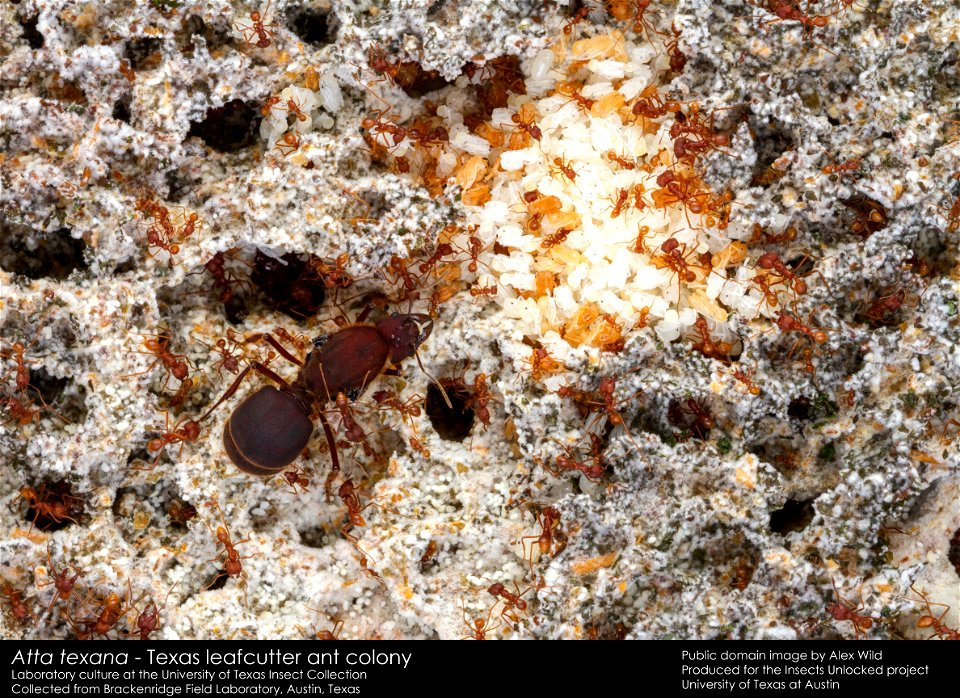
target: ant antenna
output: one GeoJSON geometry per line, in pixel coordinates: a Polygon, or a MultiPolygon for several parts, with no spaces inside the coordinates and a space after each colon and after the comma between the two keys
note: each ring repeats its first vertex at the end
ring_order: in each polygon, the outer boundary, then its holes
{"type": "Polygon", "coordinates": [[[453,406],[446,391],[445,390],[439,380],[432,376],[425,368],[423,364],[418,350],[415,348],[415,355],[420,368],[427,377],[436,385],[440,392],[448,409],[453,409],[453,406]]]}

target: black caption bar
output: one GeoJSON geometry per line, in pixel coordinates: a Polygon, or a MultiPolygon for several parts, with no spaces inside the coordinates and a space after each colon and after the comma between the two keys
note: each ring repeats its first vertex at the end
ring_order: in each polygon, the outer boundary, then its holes
{"type": "Polygon", "coordinates": [[[953,679],[950,647],[940,642],[636,642],[383,642],[340,642],[246,641],[239,644],[215,641],[137,643],[113,641],[86,644],[73,641],[60,643],[2,642],[7,683],[16,697],[41,698],[48,696],[217,696],[230,698],[351,695],[388,696],[407,689],[422,695],[446,695],[465,686],[509,685],[512,691],[596,691],[600,675],[625,672],[634,680],[653,680],[671,696],[746,695],[774,696],[823,694],[837,696],[860,694],[869,689],[931,691],[953,679]]]}
{"type": "Polygon", "coordinates": [[[5,644],[5,652],[10,672],[8,678],[15,696],[265,696],[368,694],[374,686],[404,684],[403,674],[411,669],[415,645],[386,650],[358,644],[335,648],[331,643],[282,643],[244,642],[241,647],[221,642],[164,643],[130,649],[130,644],[111,642],[88,646],[68,642],[69,649],[43,644],[36,647],[27,643],[5,644]],[[276,649],[277,644],[288,645],[289,649],[276,649]]]}

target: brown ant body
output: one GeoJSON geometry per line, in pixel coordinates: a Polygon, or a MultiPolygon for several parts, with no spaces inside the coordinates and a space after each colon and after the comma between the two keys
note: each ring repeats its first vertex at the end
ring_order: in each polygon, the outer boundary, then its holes
{"type": "Polygon", "coordinates": [[[12,395],[0,396],[0,406],[4,407],[10,415],[12,420],[23,426],[35,421],[39,421],[40,417],[41,411],[37,409],[33,409],[32,404],[29,400],[12,395]]]}
{"type": "Polygon", "coordinates": [[[496,284],[485,286],[486,287],[477,285],[471,286],[470,291],[470,295],[474,297],[487,296],[496,296],[498,291],[496,284]]]}
{"type": "Polygon", "coordinates": [[[665,208],[674,204],[681,204],[684,208],[689,221],[689,213],[702,214],[710,212],[710,198],[709,193],[703,190],[701,181],[694,175],[684,175],[667,169],[657,177],[656,181],[659,188],[652,193],[654,204],[659,208],[665,208]]]}
{"type": "Polygon", "coordinates": [[[350,533],[351,528],[364,526],[366,522],[361,513],[375,503],[371,502],[364,506],[361,501],[360,497],[351,479],[347,479],[341,485],[338,490],[338,496],[346,507],[348,512],[348,520],[341,529],[342,535],[356,545],[359,539],[350,533]]]}
{"type": "MultiPolygon", "coordinates": [[[[636,395],[628,396],[619,400],[615,398],[617,378],[613,376],[606,376],[601,378],[595,391],[586,391],[565,385],[558,388],[557,393],[561,398],[570,398],[581,416],[585,418],[592,414],[605,416],[609,424],[613,426],[625,426],[625,422],[618,409],[620,405],[634,399],[636,395]]],[[[632,440],[632,436],[627,432],[628,437],[632,440]]]]}
{"type": "Polygon", "coordinates": [[[757,265],[762,269],[774,272],[784,281],[789,281],[791,287],[795,294],[802,295],[807,292],[808,287],[802,276],[797,274],[785,264],[777,253],[772,251],[765,253],[758,258],[757,265]]]}
{"type": "Polygon", "coordinates": [[[243,283],[237,275],[227,270],[226,263],[225,253],[221,251],[216,253],[209,261],[204,264],[204,271],[209,274],[213,279],[213,288],[215,292],[219,292],[218,301],[228,307],[235,296],[234,287],[243,283]]]}
{"type": "Polygon", "coordinates": [[[427,459],[431,457],[431,452],[422,442],[417,436],[411,436],[409,439],[409,444],[412,450],[420,454],[422,457],[427,459]]]}
{"type": "Polygon", "coordinates": [[[486,427],[490,425],[490,415],[488,404],[493,398],[488,387],[486,374],[482,373],[478,373],[474,378],[470,397],[466,400],[465,407],[468,409],[473,409],[477,419],[486,427]]]}
{"type": "Polygon", "coordinates": [[[430,539],[420,558],[419,565],[421,572],[432,562],[438,551],[439,547],[435,539],[430,539]]]}
{"type": "Polygon", "coordinates": [[[688,398],[683,401],[674,400],[670,404],[668,411],[668,419],[672,424],[683,427],[684,431],[689,431],[696,439],[705,440],[715,424],[706,406],[695,398],[688,398]]]}
{"type": "Polygon", "coordinates": [[[261,107],[261,114],[264,118],[269,117],[271,111],[282,101],[280,96],[276,95],[271,95],[261,107]]]}
{"type": "Polygon", "coordinates": [[[580,7],[574,15],[565,20],[562,32],[567,37],[572,37],[574,34],[576,26],[587,18],[590,12],[590,8],[587,5],[580,7]]]}
{"type": "Polygon", "coordinates": [[[678,73],[682,72],[688,60],[686,55],[679,49],[679,43],[681,36],[681,32],[672,23],[671,30],[673,38],[665,44],[669,60],[669,64],[671,71],[678,73]]]}
{"type": "Polygon", "coordinates": [[[538,381],[542,379],[544,374],[556,372],[560,368],[560,364],[552,357],[546,349],[541,346],[535,346],[532,351],[529,361],[531,368],[531,377],[538,381]]]}
{"type": "Polygon", "coordinates": [[[418,395],[413,396],[404,402],[400,402],[396,394],[392,391],[381,390],[374,393],[372,397],[377,404],[383,408],[388,408],[396,411],[401,415],[401,419],[406,422],[421,415],[421,410],[420,405],[423,401],[422,397],[418,395]]]}
{"type": "Polygon", "coordinates": [[[790,224],[786,225],[780,233],[770,233],[762,226],[758,224],[754,224],[752,238],[748,241],[748,245],[758,242],[763,239],[770,244],[778,244],[790,242],[796,239],[798,231],[796,227],[790,224]]]}
{"type": "Polygon", "coordinates": [[[834,162],[831,156],[831,163],[825,166],[821,169],[821,173],[828,176],[835,175],[840,177],[847,176],[854,178],[858,175],[863,161],[859,158],[852,158],[843,162],[839,163],[834,162]]]}
{"type": "Polygon", "coordinates": [[[221,369],[225,370],[235,375],[239,373],[240,369],[240,358],[238,355],[242,345],[237,339],[237,334],[232,330],[228,329],[225,338],[219,338],[215,343],[214,351],[219,354],[221,358],[213,364],[214,369],[221,375],[221,369]]]}
{"type": "Polygon", "coordinates": [[[306,122],[310,116],[302,111],[301,104],[297,101],[291,98],[287,100],[285,108],[289,116],[291,116],[301,122],[306,122]]]}
{"type": "Polygon", "coordinates": [[[622,168],[626,170],[634,170],[636,166],[634,162],[624,157],[619,155],[615,151],[611,150],[606,153],[607,159],[618,164],[622,168]]]}
{"type": "Polygon", "coordinates": [[[94,617],[83,620],[78,623],[68,614],[68,619],[79,639],[87,639],[93,636],[99,636],[106,637],[111,630],[113,630],[122,617],[129,611],[129,591],[125,602],[117,592],[112,592],[105,597],[98,599],[98,610],[94,617]]]}
{"type": "Polygon", "coordinates": [[[283,482],[289,487],[293,494],[298,494],[298,486],[302,492],[307,492],[311,483],[310,479],[306,476],[300,468],[295,467],[292,469],[284,471],[281,475],[283,482]]]}
{"type": "Polygon", "coordinates": [[[650,119],[659,118],[669,113],[676,113],[680,111],[681,107],[679,102],[672,100],[665,101],[662,99],[654,86],[650,86],[640,93],[640,98],[636,101],[631,110],[635,116],[641,116],[650,119]]]}
{"type": "Polygon", "coordinates": [[[954,198],[954,199],[950,207],[940,209],[946,212],[945,215],[947,222],[947,232],[954,233],[960,231],[960,194],[954,198]]]}
{"type": "Polygon", "coordinates": [[[664,269],[669,269],[677,275],[679,289],[680,282],[689,284],[697,280],[697,275],[691,267],[696,266],[689,261],[696,250],[686,251],[686,245],[672,237],[660,244],[661,254],[655,255],[652,259],[655,266],[664,269]]]}
{"type": "Polygon", "coordinates": [[[276,146],[277,149],[283,157],[288,157],[298,150],[302,144],[302,139],[298,132],[288,131],[277,141],[276,146]]]}
{"type": "Polygon", "coordinates": [[[611,215],[611,218],[618,218],[623,211],[625,207],[629,208],[628,199],[630,191],[624,188],[619,190],[617,196],[611,215]]]}
{"type": "Polygon", "coordinates": [[[25,393],[30,386],[30,372],[24,356],[26,349],[23,343],[19,342],[12,343],[11,350],[3,350],[0,354],[3,358],[11,357],[14,361],[14,367],[13,372],[15,377],[14,384],[14,390],[18,393],[25,393]]]}
{"type": "Polygon", "coordinates": [[[719,133],[713,128],[714,112],[711,113],[709,122],[703,117],[698,103],[694,102],[689,106],[689,113],[685,114],[679,110],[674,114],[674,121],[670,129],[670,136],[673,140],[674,153],[678,160],[695,161],[699,155],[730,145],[730,137],[723,133],[719,133]]]}
{"type": "Polygon", "coordinates": [[[887,295],[881,296],[871,303],[868,309],[864,312],[864,316],[876,325],[894,324],[895,320],[895,315],[905,303],[907,296],[906,291],[901,288],[887,295]]]}
{"type": "Polygon", "coordinates": [[[541,242],[541,248],[548,249],[564,243],[572,231],[570,228],[560,228],[554,233],[544,238],[541,242]]]}
{"type": "MultiPolygon", "coordinates": [[[[234,395],[250,370],[254,370],[282,387],[265,386],[249,396],[233,411],[224,428],[223,444],[228,454],[236,466],[249,474],[271,476],[283,470],[301,454],[313,433],[313,414],[319,418],[328,442],[332,465],[326,488],[327,496],[331,498],[331,482],[340,469],[334,433],[323,410],[314,411],[314,404],[334,402],[341,417],[349,416],[348,404],[365,390],[372,379],[380,375],[389,363],[394,365],[415,354],[418,346],[429,336],[433,326],[433,319],[421,313],[387,317],[375,324],[353,324],[331,335],[323,335],[312,340],[313,349],[304,362],[288,351],[270,334],[259,336],[286,360],[300,367],[300,373],[291,385],[259,361],[251,361],[240,373],[224,394],[198,421],[203,421],[222,403],[234,395]]],[[[362,440],[359,427],[354,421],[347,421],[348,437],[354,436],[362,440]]]]}
{"type": "Polygon", "coordinates": [[[734,378],[744,384],[747,388],[750,394],[756,396],[760,394],[761,390],[754,382],[751,374],[746,372],[743,370],[738,368],[732,374],[734,378]]]}
{"type": "Polygon", "coordinates": [[[771,287],[777,283],[775,282],[772,283],[767,275],[763,274],[757,274],[751,280],[751,284],[757,287],[763,296],[763,302],[771,309],[778,307],[780,303],[779,292],[775,290],[771,287]]]}
{"type": "Polygon", "coordinates": [[[823,331],[819,329],[815,330],[804,324],[798,319],[788,314],[780,312],[776,320],[776,323],[779,329],[785,333],[796,332],[807,336],[814,341],[817,345],[824,344],[827,340],[827,334],[823,331]]]}
{"type": "MultiPolygon", "coordinates": [[[[374,116],[364,118],[361,122],[361,127],[366,130],[378,135],[389,135],[394,146],[402,142],[408,135],[407,129],[392,122],[384,120],[384,112],[380,111],[373,111],[374,116]]],[[[388,115],[387,118],[397,118],[394,116],[392,117],[388,115]]]]}
{"type": "Polygon", "coordinates": [[[315,639],[326,641],[334,641],[339,640],[339,636],[341,633],[345,622],[341,620],[334,620],[333,628],[329,630],[318,630],[315,634],[315,639]]]}
{"type": "Polygon", "coordinates": [[[136,604],[131,604],[133,610],[138,610],[138,614],[136,618],[136,629],[133,634],[138,635],[140,640],[149,640],[151,634],[157,630],[160,619],[160,613],[165,607],[167,599],[178,582],[168,590],[166,595],[162,604],[158,607],[152,597],[147,603],[142,611],[136,608],[136,604]]]}
{"type": "Polygon", "coordinates": [[[568,82],[562,83],[557,87],[557,93],[569,98],[577,103],[578,107],[585,112],[589,113],[596,102],[591,99],[584,97],[577,88],[579,83],[568,82]]]}
{"type": "Polygon", "coordinates": [[[553,159],[553,164],[557,169],[560,172],[572,182],[575,182],[577,174],[569,162],[559,157],[553,159]]]}

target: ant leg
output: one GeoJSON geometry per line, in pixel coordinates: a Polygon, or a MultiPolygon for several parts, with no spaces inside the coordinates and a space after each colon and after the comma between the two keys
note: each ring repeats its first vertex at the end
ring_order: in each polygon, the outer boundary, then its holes
{"type": "Polygon", "coordinates": [[[319,416],[326,438],[329,447],[332,463],[331,468],[325,482],[325,492],[327,501],[332,503],[332,485],[337,475],[341,471],[334,434],[324,413],[320,411],[319,416]]]}
{"type": "Polygon", "coordinates": [[[285,380],[261,363],[253,361],[244,368],[239,374],[233,383],[215,404],[197,421],[202,422],[218,407],[226,400],[233,396],[239,388],[241,383],[252,368],[264,376],[284,386],[288,385],[285,380]]]}
{"type": "Polygon", "coordinates": [[[272,346],[284,358],[290,362],[298,366],[303,366],[302,361],[295,357],[290,353],[269,333],[259,333],[244,340],[245,343],[250,343],[258,341],[262,339],[272,346]]]}

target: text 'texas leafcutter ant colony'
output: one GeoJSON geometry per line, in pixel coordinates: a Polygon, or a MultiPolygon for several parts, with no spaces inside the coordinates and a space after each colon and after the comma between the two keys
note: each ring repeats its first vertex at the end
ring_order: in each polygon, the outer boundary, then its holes
{"type": "Polygon", "coordinates": [[[1,629],[4,637],[73,638],[311,637],[570,638],[955,638],[957,632],[958,498],[957,233],[960,226],[960,87],[954,34],[960,11],[947,1],[865,5],[837,0],[466,2],[246,2],[217,6],[191,1],[72,5],[54,0],[4,6],[0,226],[1,629]]]}

